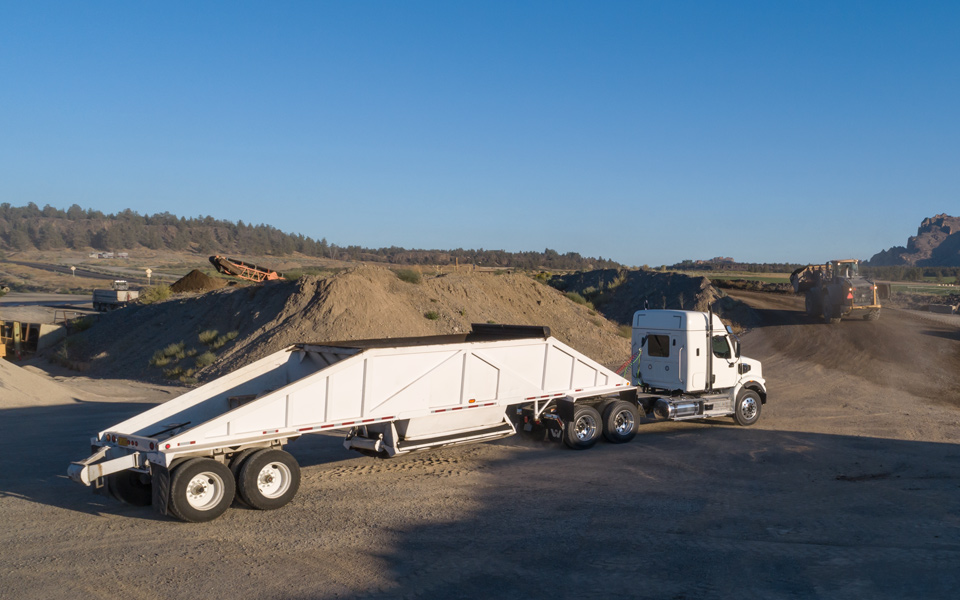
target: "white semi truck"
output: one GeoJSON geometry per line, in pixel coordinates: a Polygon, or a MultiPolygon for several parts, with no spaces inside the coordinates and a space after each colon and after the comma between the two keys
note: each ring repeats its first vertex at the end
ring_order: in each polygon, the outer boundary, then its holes
{"type": "Polygon", "coordinates": [[[299,489],[300,471],[294,457],[281,448],[305,434],[337,430],[345,432],[344,447],[384,458],[446,445],[499,439],[522,430],[541,431],[575,449],[588,449],[602,437],[616,444],[632,440],[643,415],[678,420],[732,415],[737,423],[748,426],[756,421],[767,394],[759,363],[739,356],[739,344],[713,314],[692,311],[637,311],[633,325],[633,346],[638,359],[630,362],[631,379],[624,378],[554,338],[546,327],[475,325],[469,334],[293,345],[96,434],[92,440],[93,455],[68,467],[71,479],[129,503],[154,506],[159,512],[192,522],[209,521],[224,513],[236,498],[255,509],[276,509],[288,503],[299,489]]]}

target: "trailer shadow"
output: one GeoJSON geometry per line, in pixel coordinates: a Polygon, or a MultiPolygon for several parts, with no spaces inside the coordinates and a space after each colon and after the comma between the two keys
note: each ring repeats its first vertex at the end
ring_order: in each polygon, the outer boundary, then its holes
{"type": "MultiPolygon", "coordinates": [[[[800,597],[953,598],[960,579],[960,445],[803,433],[695,426],[688,429],[649,429],[625,446],[603,443],[584,453],[550,445],[532,446],[513,437],[498,443],[501,457],[484,464],[485,484],[469,489],[479,507],[465,519],[413,519],[418,524],[394,530],[377,545],[379,558],[394,585],[346,597],[364,598],[619,597],[656,598],[800,597]]],[[[325,597],[321,585],[314,592],[292,598],[325,597]]],[[[420,514],[424,500],[408,509],[420,514]]],[[[456,447],[436,452],[456,454],[456,447]]]]}
{"type": "Polygon", "coordinates": [[[4,409],[0,411],[0,454],[3,458],[3,465],[0,469],[0,498],[17,498],[81,513],[97,515],[106,512],[121,512],[132,517],[152,520],[162,518],[150,509],[128,506],[109,498],[92,494],[90,489],[78,485],[67,477],[66,471],[70,461],[84,459],[90,454],[90,435],[145,410],[155,404],[139,402],[93,402],[76,399],[73,404],[4,409]]]}

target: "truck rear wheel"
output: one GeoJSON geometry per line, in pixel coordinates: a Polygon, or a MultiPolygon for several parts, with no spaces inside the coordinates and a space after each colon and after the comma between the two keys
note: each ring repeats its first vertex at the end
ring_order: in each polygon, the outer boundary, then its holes
{"type": "Polygon", "coordinates": [[[603,435],[610,443],[627,443],[635,437],[638,427],[638,412],[636,406],[626,401],[617,401],[608,405],[603,413],[603,435]]]}
{"type": "Polygon", "coordinates": [[[268,449],[257,452],[244,461],[237,481],[240,495],[244,502],[253,508],[261,510],[271,510],[280,508],[290,502],[298,491],[301,478],[300,469],[294,457],[285,451],[268,449]]]}
{"type": "Polygon", "coordinates": [[[233,476],[226,465],[209,458],[194,458],[180,464],[173,472],[170,490],[170,510],[177,518],[189,522],[204,522],[213,520],[222,515],[230,506],[235,496],[236,486],[233,476]]]}
{"type": "Polygon", "coordinates": [[[565,444],[572,449],[581,450],[590,448],[596,444],[602,434],[601,417],[596,409],[588,405],[577,405],[574,410],[573,418],[564,425],[563,439],[565,444]]]}
{"type": "Polygon", "coordinates": [[[757,422],[760,415],[762,403],[760,398],[756,391],[747,389],[743,389],[739,395],[733,417],[737,424],[743,426],[749,426],[757,422]]]}

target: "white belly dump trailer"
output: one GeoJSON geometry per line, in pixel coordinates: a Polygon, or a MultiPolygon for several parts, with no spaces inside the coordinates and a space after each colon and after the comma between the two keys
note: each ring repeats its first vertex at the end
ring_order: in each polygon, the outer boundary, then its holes
{"type": "MultiPolygon", "coordinates": [[[[68,473],[73,480],[129,503],[154,506],[158,511],[191,522],[208,521],[221,515],[236,498],[256,509],[275,509],[287,504],[299,490],[299,465],[282,447],[304,434],[338,430],[346,432],[345,447],[384,458],[445,445],[492,440],[537,427],[575,449],[589,449],[601,436],[616,444],[634,438],[641,416],[659,407],[656,389],[642,383],[644,394],[638,395],[638,386],[551,336],[547,327],[475,325],[469,334],[293,345],[96,434],[92,441],[93,455],[70,465],[68,473]]],[[[665,418],[690,418],[686,411],[665,418]]],[[[758,364],[755,379],[762,388],[758,364]]]]}

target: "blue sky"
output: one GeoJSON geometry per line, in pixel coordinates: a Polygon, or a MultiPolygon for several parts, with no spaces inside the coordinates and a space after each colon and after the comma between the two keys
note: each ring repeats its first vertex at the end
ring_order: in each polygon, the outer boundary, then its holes
{"type": "Polygon", "coordinates": [[[922,219],[940,212],[960,215],[960,2],[510,2],[506,1],[202,2],[0,2],[0,202],[171,213],[262,223],[343,245],[574,251],[641,266],[723,255],[755,262],[810,262],[839,257],[868,257],[913,235],[922,219]]]}

